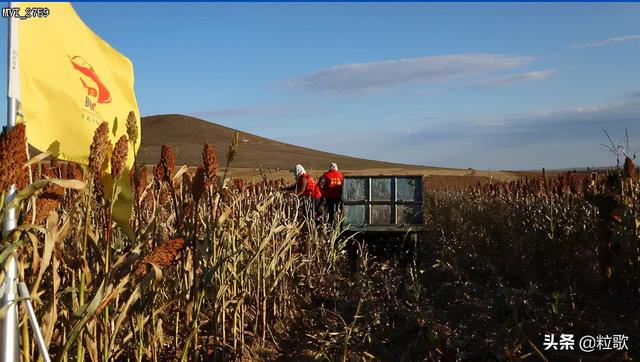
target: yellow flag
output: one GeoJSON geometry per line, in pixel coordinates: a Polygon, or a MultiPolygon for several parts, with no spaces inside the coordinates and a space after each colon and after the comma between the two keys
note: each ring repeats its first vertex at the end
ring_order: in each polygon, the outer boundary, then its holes
{"type": "MultiPolygon", "coordinates": [[[[19,74],[19,84],[12,88],[21,105],[21,116],[17,119],[26,123],[27,138],[30,144],[43,151],[52,150],[59,158],[88,165],[89,150],[95,130],[103,122],[108,122],[113,145],[123,135],[127,134],[126,125],[127,115],[133,110],[136,119],[138,133],[141,128],[138,108],[134,92],[134,79],[132,63],[86,26],[69,3],[34,3],[20,2],[13,5],[21,8],[21,14],[28,7],[47,7],[50,14],[45,18],[33,18],[17,21],[17,26],[12,26],[12,39],[18,42],[10,47],[17,52],[17,66],[15,72],[19,74]]],[[[132,191],[125,173],[118,183],[121,192],[114,208],[114,219],[122,226],[127,225],[132,206],[132,191]]],[[[141,138],[138,134],[135,145],[130,145],[127,170],[133,166],[134,154],[138,150],[141,138]]]]}

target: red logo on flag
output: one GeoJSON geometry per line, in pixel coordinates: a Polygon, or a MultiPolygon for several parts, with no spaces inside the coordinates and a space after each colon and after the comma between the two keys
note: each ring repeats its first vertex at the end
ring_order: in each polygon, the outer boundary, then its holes
{"type": "MultiPolygon", "coordinates": [[[[97,100],[97,103],[109,103],[111,99],[110,93],[104,84],[103,84],[98,75],[90,64],[80,56],[73,56],[70,60],[74,68],[82,74],[80,78],[83,87],[87,89],[87,97],[97,100]]],[[[95,107],[94,103],[91,108],[95,107]]]]}

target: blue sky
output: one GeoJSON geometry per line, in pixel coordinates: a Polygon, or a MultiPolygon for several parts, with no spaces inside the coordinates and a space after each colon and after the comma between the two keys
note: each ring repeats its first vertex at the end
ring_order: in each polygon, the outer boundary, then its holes
{"type": "MultiPolygon", "coordinates": [[[[368,3],[343,4],[297,3],[255,4],[203,3],[76,3],[74,8],[93,30],[134,62],[137,95],[142,115],[184,113],[278,140],[337,153],[398,162],[466,168],[517,169],[559,168],[611,164],[616,159],[599,144],[607,141],[601,129],[605,128],[618,140],[628,128],[631,139],[631,153],[640,149],[640,4],[449,4],[415,3],[398,4],[368,3]]],[[[6,26],[0,28],[0,39],[6,39],[6,26]]]]}

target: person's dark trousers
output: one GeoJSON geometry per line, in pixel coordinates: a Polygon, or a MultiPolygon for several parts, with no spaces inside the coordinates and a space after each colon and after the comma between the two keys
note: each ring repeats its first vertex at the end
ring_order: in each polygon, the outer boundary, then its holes
{"type": "Polygon", "coordinates": [[[304,215],[310,217],[314,217],[314,208],[315,204],[313,199],[309,196],[305,196],[303,195],[301,196],[300,197],[300,207],[304,215]]]}
{"type": "Polygon", "coordinates": [[[322,197],[317,199],[313,199],[313,208],[315,215],[316,220],[320,222],[323,217],[323,213],[324,214],[322,209],[323,207],[323,201],[322,197]]]}
{"type": "Polygon", "coordinates": [[[322,202],[321,204],[322,199],[318,199],[307,196],[300,196],[301,203],[301,207],[303,211],[308,217],[315,218],[322,216],[322,202]]]}
{"type": "Polygon", "coordinates": [[[326,203],[328,214],[328,223],[333,223],[335,218],[335,215],[341,207],[341,203],[342,203],[340,198],[334,199],[330,198],[326,198],[326,203]]]}

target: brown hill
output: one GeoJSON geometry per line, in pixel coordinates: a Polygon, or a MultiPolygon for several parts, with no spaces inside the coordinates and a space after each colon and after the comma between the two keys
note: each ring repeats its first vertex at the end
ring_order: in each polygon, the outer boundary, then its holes
{"type": "MultiPolygon", "coordinates": [[[[204,143],[211,143],[215,144],[221,166],[226,163],[226,152],[236,130],[196,118],[182,115],[156,115],[142,118],[142,143],[138,155],[138,160],[145,164],[157,164],[160,152],[160,146],[164,144],[171,146],[176,156],[177,164],[197,165],[202,162],[201,154],[204,143]]],[[[289,169],[296,164],[300,163],[310,170],[326,169],[330,162],[337,162],[340,168],[354,170],[381,168],[426,169],[425,167],[384,162],[356,158],[324,152],[288,144],[268,139],[244,132],[239,131],[240,145],[236,158],[233,162],[233,167],[240,168],[270,168],[289,169]]]]}

